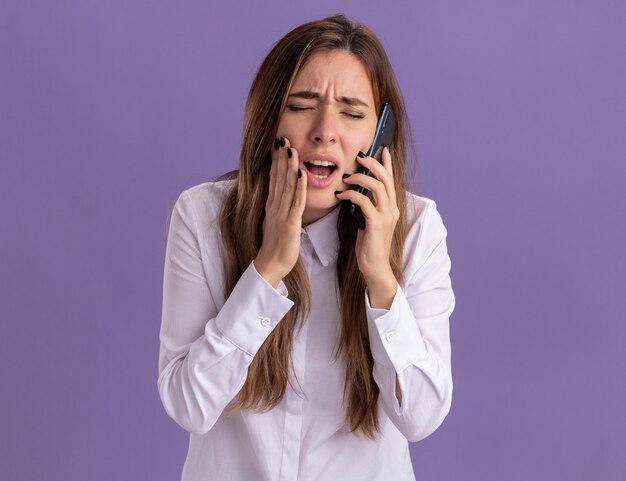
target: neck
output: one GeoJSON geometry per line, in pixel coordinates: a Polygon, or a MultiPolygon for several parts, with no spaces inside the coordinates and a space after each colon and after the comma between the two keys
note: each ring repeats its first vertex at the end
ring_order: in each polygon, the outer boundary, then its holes
{"type": "Polygon", "coordinates": [[[327,208],[305,208],[302,218],[302,226],[305,227],[313,223],[322,218],[331,212],[341,204],[340,202],[334,206],[327,208]]]}

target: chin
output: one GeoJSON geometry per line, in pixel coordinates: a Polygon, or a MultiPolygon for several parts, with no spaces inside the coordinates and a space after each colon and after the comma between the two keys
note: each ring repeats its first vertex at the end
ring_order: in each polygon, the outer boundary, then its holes
{"type": "Polygon", "coordinates": [[[321,210],[330,209],[335,206],[339,204],[342,200],[336,198],[333,189],[325,189],[325,191],[319,191],[312,193],[309,190],[307,193],[307,197],[306,208],[311,209],[321,210]]]}

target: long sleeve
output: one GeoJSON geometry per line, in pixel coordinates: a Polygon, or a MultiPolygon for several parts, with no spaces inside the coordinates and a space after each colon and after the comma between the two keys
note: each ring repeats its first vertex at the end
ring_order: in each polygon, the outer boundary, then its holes
{"type": "MultiPolygon", "coordinates": [[[[203,256],[220,256],[219,252],[208,252],[200,246],[197,220],[192,197],[184,191],[175,204],[169,228],[164,269],[163,302],[160,336],[158,391],[167,414],[186,430],[196,434],[203,434],[209,431],[228,404],[240,390],[245,381],[248,367],[263,342],[293,305],[282,282],[276,290],[256,271],[253,261],[244,272],[230,295],[221,306],[216,303],[222,293],[212,291],[211,287],[224,285],[215,277],[222,275],[218,268],[219,262],[203,262],[203,256]]],[[[216,229],[218,224],[215,220],[211,225],[216,229]]],[[[203,231],[200,235],[209,235],[203,231]]]]}
{"type": "Polygon", "coordinates": [[[384,409],[390,419],[409,441],[417,441],[431,434],[443,421],[450,410],[453,386],[451,372],[451,350],[449,334],[449,318],[455,307],[455,299],[449,274],[451,265],[447,250],[446,239],[447,232],[434,202],[428,204],[418,241],[408,245],[407,281],[403,290],[399,284],[390,309],[376,309],[371,307],[367,290],[365,297],[370,343],[374,360],[373,376],[379,387],[384,409]],[[402,394],[400,403],[396,396],[396,378],[402,394]]]}

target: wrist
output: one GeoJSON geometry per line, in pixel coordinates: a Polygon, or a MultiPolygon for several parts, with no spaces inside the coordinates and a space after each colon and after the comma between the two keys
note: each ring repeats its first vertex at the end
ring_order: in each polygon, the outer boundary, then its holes
{"type": "Polygon", "coordinates": [[[270,270],[266,268],[263,262],[257,259],[253,259],[253,264],[255,268],[259,275],[265,279],[274,289],[277,289],[279,285],[282,278],[273,274],[272,274],[270,270]]]}
{"type": "Polygon", "coordinates": [[[393,274],[390,275],[380,276],[374,280],[366,280],[367,288],[371,307],[374,308],[390,309],[391,305],[396,294],[398,285],[397,280],[393,274]]]}

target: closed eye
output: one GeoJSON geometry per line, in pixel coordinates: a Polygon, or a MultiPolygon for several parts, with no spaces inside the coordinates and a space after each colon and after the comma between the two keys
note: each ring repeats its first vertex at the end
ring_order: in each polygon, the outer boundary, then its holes
{"type": "MultiPolygon", "coordinates": [[[[299,111],[310,110],[313,108],[311,107],[310,107],[288,106],[289,110],[296,112],[299,111]]],[[[352,118],[358,119],[362,119],[366,116],[359,114],[353,114],[346,112],[342,112],[346,115],[352,118]]]]}
{"type": "Polygon", "coordinates": [[[295,106],[288,106],[289,109],[293,111],[299,111],[311,109],[312,108],[307,108],[295,106]]]}

